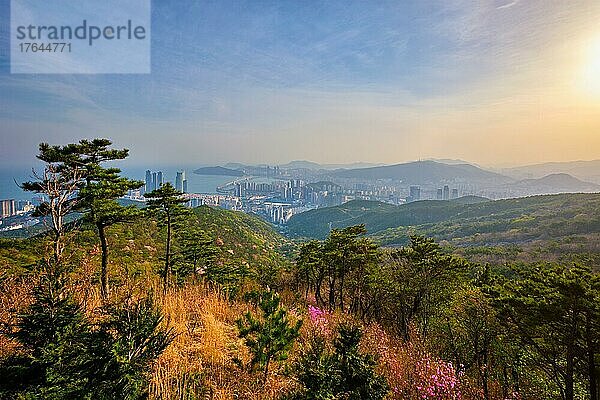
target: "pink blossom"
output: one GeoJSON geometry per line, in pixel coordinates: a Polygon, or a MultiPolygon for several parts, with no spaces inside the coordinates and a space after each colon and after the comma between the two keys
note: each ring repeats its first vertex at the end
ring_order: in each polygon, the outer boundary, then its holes
{"type": "Polygon", "coordinates": [[[308,311],[310,320],[317,329],[322,334],[326,334],[330,333],[329,324],[329,314],[317,307],[312,306],[308,305],[308,311]]]}

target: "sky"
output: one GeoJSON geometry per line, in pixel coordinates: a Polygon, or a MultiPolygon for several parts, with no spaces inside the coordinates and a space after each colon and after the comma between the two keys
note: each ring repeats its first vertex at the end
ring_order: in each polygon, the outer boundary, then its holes
{"type": "Polygon", "coordinates": [[[249,163],[281,163],[301,159],[325,163],[368,162],[395,163],[427,158],[455,158],[490,166],[506,166],[541,162],[600,159],[600,2],[596,0],[560,0],[322,1],[244,1],[164,0],[152,2],[151,74],[24,74],[9,74],[9,0],[0,0],[0,168],[31,164],[40,141],[60,144],[93,137],[110,137],[118,147],[130,148],[129,166],[211,165],[234,161],[249,163]]]}

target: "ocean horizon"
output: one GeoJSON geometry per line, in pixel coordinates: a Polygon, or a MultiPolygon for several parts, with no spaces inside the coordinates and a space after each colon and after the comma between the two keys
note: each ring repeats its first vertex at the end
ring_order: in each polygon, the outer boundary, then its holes
{"type": "MultiPolygon", "coordinates": [[[[0,171],[0,199],[31,200],[34,194],[30,192],[26,192],[21,189],[18,184],[27,180],[31,180],[33,175],[30,167],[1,168],[0,171]]],[[[186,178],[188,181],[188,193],[199,193],[212,194],[216,193],[216,187],[225,184],[237,178],[238,177],[226,176],[200,175],[193,174],[192,169],[184,169],[186,172],[186,178]]],[[[122,168],[122,174],[129,178],[144,181],[145,177],[145,171],[149,168],[134,168],[122,168]]],[[[150,169],[153,171],[163,171],[164,182],[170,182],[174,184],[177,171],[181,171],[181,168],[173,167],[165,167],[163,168],[150,169]]]]}

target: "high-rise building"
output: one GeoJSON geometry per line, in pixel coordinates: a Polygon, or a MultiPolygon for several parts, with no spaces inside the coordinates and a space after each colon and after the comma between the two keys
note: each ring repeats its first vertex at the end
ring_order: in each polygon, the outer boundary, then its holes
{"type": "Polygon", "coordinates": [[[163,174],[162,171],[157,171],[156,176],[157,174],[157,180],[156,187],[157,189],[161,187],[162,186],[164,182],[163,178],[163,174]]]}
{"type": "Polygon", "coordinates": [[[183,186],[185,179],[185,171],[178,171],[176,174],[175,186],[176,190],[183,193],[184,191],[183,186]]]}
{"type": "Polygon", "coordinates": [[[153,172],[152,175],[152,190],[156,190],[158,188],[157,181],[157,172],[153,172]]]}
{"type": "Polygon", "coordinates": [[[15,204],[15,200],[13,199],[7,199],[5,200],[0,200],[0,218],[6,218],[15,215],[16,211],[15,204]]]}
{"type": "Polygon", "coordinates": [[[415,201],[416,201],[420,200],[421,196],[420,191],[420,187],[418,186],[410,186],[409,191],[409,198],[406,200],[410,202],[415,201]]]}
{"type": "Polygon", "coordinates": [[[459,189],[455,188],[453,190],[452,188],[452,193],[451,198],[453,199],[457,199],[459,197],[458,190],[459,189]]]}
{"type": "Polygon", "coordinates": [[[438,188],[437,191],[437,200],[443,200],[443,190],[442,188],[438,188]]]}
{"type": "Polygon", "coordinates": [[[153,181],[153,176],[151,171],[150,170],[146,170],[145,177],[145,192],[150,192],[154,190],[153,181]]]}
{"type": "Polygon", "coordinates": [[[175,187],[179,192],[186,193],[187,191],[187,181],[185,173],[185,170],[181,170],[183,171],[178,171],[176,175],[175,187]]]}
{"type": "Polygon", "coordinates": [[[450,190],[448,185],[444,185],[443,190],[443,200],[449,200],[450,196],[450,190]]]}

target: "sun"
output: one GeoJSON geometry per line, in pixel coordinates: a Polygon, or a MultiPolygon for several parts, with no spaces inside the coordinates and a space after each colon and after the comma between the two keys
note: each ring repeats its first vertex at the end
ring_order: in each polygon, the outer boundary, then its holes
{"type": "Polygon", "coordinates": [[[585,88],[588,93],[595,97],[600,97],[600,37],[598,37],[590,44],[587,54],[587,59],[585,63],[583,74],[584,81],[583,82],[585,88]]]}

